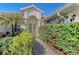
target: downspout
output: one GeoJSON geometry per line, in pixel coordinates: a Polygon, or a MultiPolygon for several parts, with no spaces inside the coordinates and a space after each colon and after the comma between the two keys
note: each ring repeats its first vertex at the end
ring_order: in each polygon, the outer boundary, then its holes
{"type": "Polygon", "coordinates": [[[58,16],[63,19],[64,19],[65,24],[67,22],[67,18],[66,18],[63,16],[58,12],[57,11],[57,16],[58,16]]]}

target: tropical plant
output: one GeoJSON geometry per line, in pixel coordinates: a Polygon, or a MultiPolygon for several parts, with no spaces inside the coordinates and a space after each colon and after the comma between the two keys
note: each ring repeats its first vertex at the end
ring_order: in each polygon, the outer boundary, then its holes
{"type": "Polygon", "coordinates": [[[21,34],[20,35],[13,38],[13,41],[11,45],[11,53],[17,55],[29,55],[30,54],[31,55],[32,54],[32,50],[33,40],[33,36],[31,35],[32,34],[27,31],[23,31],[25,32],[21,32],[23,33],[21,34]]]}
{"type": "Polygon", "coordinates": [[[25,31],[21,33],[21,34],[14,37],[8,37],[0,39],[0,55],[29,55],[33,54],[32,51],[34,50],[32,50],[34,38],[31,33],[27,32],[29,31],[25,31]]]}
{"type": "Polygon", "coordinates": [[[5,54],[10,54],[9,45],[11,44],[12,38],[13,37],[8,37],[0,39],[0,55],[5,54]]]}
{"type": "Polygon", "coordinates": [[[24,22],[24,20],[22,19],[24,19],[21,15],[17,14],[9,14],[7,15],[2,15],[2,17],[1,18],[5,20],[4,24],[10,25],[12,28],[12,34],[13,36],[15,31],[16,33],[17,28],[17,24],[25,23],[24,22]]]}

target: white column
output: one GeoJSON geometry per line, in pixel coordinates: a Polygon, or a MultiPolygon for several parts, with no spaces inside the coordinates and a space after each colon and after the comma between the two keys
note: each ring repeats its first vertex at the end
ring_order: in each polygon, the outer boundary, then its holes
{"type": "Polygon", "coordinates": [[[40,21],[38,19],[37,27],[37,31],[36,29],[37,33],[36,35],[39,36],[39,32],[38,29],[40,26],[40,21]]]}
{"type": "Polygon", "coordinates": [[[33,32],[33,23],[32,25],[32,34],[33,32]]]}

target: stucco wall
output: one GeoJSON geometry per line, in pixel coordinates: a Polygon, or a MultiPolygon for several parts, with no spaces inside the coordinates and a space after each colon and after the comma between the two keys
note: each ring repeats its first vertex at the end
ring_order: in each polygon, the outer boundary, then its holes
{"type": "Polygon", "coordinates": [[[21,12],[24,14],[24,18],[28,18],[29,16],[33,15],[37,17],[37,19],[41,19],[42,14],[37,10],[34,8],[29,8],[31,9],[27,9],[21,12]]]}
{"type": "Polygon", "coordinates": [[[75,11],[73,11],[68,14],[68,15],[71,19],[73,14],[74,15],[75,13],[76,16],[74,20],[72,21],[75,22],[79,22],[79,11],[77,10],[75,11]]]}
{"type": "Polygon", "coordinates": [[[41,25],[41,21],[42,13],[34,8],[28,8],[30,9],[26,9],[22,11],[23,16],[25,19],[26,24],[29,29],[28,24],[28,18],[28,17],[32,15],[36,16],[37,20],[34,21],[33,19],[31,20],[29,20],[31,22],[29,23],[36,24],[36,30],[35,28],[36,33],[35,31],[36,35],[39,35],[38,30],[39,26],[41,25]]]}
{"type": "Polygon", "coordinates": [[[5,34],[7,31],[11,33],[12,35],[12,28],[4,24],[2,25],[0,25],[0,33],[1,33],[5,34]]]}
{"type": "Polygon", "coordinates": [[[6,33],[6,31],[7,27],[4,25],[0,25],[0,33],[6,33]]]}

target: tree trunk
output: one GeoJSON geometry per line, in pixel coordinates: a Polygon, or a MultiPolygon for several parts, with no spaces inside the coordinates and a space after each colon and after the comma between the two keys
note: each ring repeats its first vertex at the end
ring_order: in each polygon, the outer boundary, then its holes
{"type": "Polygon", "coordinates": [[[12,23],[12,36],[14,36],[14,27],[12,23]]]}
{"type": "Polygon", "coordinates": [[[15,22],[15,33],[17,30],[17,22],[15,22]]]}

